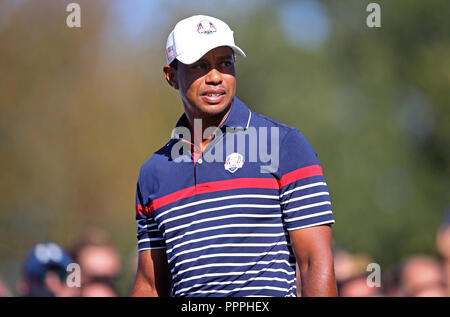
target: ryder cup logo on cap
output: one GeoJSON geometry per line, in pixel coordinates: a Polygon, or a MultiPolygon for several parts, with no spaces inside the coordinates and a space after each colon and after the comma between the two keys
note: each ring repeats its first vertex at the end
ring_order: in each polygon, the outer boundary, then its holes
{"type": "Polygon", "coordinates": [[[243,157],[241,154],[237,153],[233,153],[227,156],[225,164],[224,163],[225,170],[230,171],[228,172],[233,173],[238,170],[238,169],[243,167],[244,162],[243,157]]]}
{"type": "Polygon", "coordinates": [[[214,25],[210,22],[206,20],[203,20],[198,24],[197,29],[198,33],[201,33],[210,34],[217,31],[214,25]]]}
{"type": "Polygon", "coordinates": [[[233,32],[225,22],[213,17],[201,15],[197,15],[182,20],[177,23],[167,39],[166,48],[166,61],[168,65],[176,59],[185,64],[191,64],[197,61],[210,50],[222,46],[227,46],[231,48],[235,54],[246,58],[245,53],[235,44],[234,39],[233,32]]]}

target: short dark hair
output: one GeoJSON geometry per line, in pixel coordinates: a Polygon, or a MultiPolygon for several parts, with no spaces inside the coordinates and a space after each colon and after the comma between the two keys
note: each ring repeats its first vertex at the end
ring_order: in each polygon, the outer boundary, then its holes
{"type": "Polygon", "coordinates": [[[178,61],[179,60],[175,59],[168,65],[171,67],[175,69],[176,71],[178,66],[178,61]]]}
{"type": "MultiPolygon", "coordinates": [[[[175,59],[168,65],[171,67],[175,69],[176,71],[178,66],[178,61],[179,60],[175,59]]],[[[235,54],[236,53],[232,52],[232,59],[234,63],[236,59],[236,58],[235,54]]]]}

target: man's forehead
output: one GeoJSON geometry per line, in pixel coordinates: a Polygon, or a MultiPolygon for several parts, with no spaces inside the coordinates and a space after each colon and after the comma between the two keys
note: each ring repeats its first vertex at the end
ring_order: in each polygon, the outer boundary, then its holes
{"type": "Polygon", "coordinates": [[[209,51],[198,60],[197,62],[199,61],[206,60],[212,58],[219,59],[223,59],[232,58],[233,54],[233,50],[230,47],[224,46],[220,47],[218,47],[213,49],[209,51]]]}

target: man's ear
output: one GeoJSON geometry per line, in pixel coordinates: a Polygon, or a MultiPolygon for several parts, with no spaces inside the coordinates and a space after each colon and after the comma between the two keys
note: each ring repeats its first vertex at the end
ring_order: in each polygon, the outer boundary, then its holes
{"type": "Polygon", "coordinates": [[[165,65],[163,68],[164,77],[169,84],[171,86],[175,89],[178,90],[178,84],[176,76],[176,70],[172,67],[168,65],[165,65]]]}

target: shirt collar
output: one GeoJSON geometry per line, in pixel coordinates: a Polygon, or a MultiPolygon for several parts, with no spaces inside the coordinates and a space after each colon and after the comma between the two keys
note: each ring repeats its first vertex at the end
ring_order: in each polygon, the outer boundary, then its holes
{"type": "Polygon", "coordinates": [[[240,99],[235,96],[233,102],[230,112],[228,116],[222,124],[220,128],[227,127],[231,127],[236,129],[239,128],[246,130],[249,126],[251,117],[251,111],[240,99]]]}

